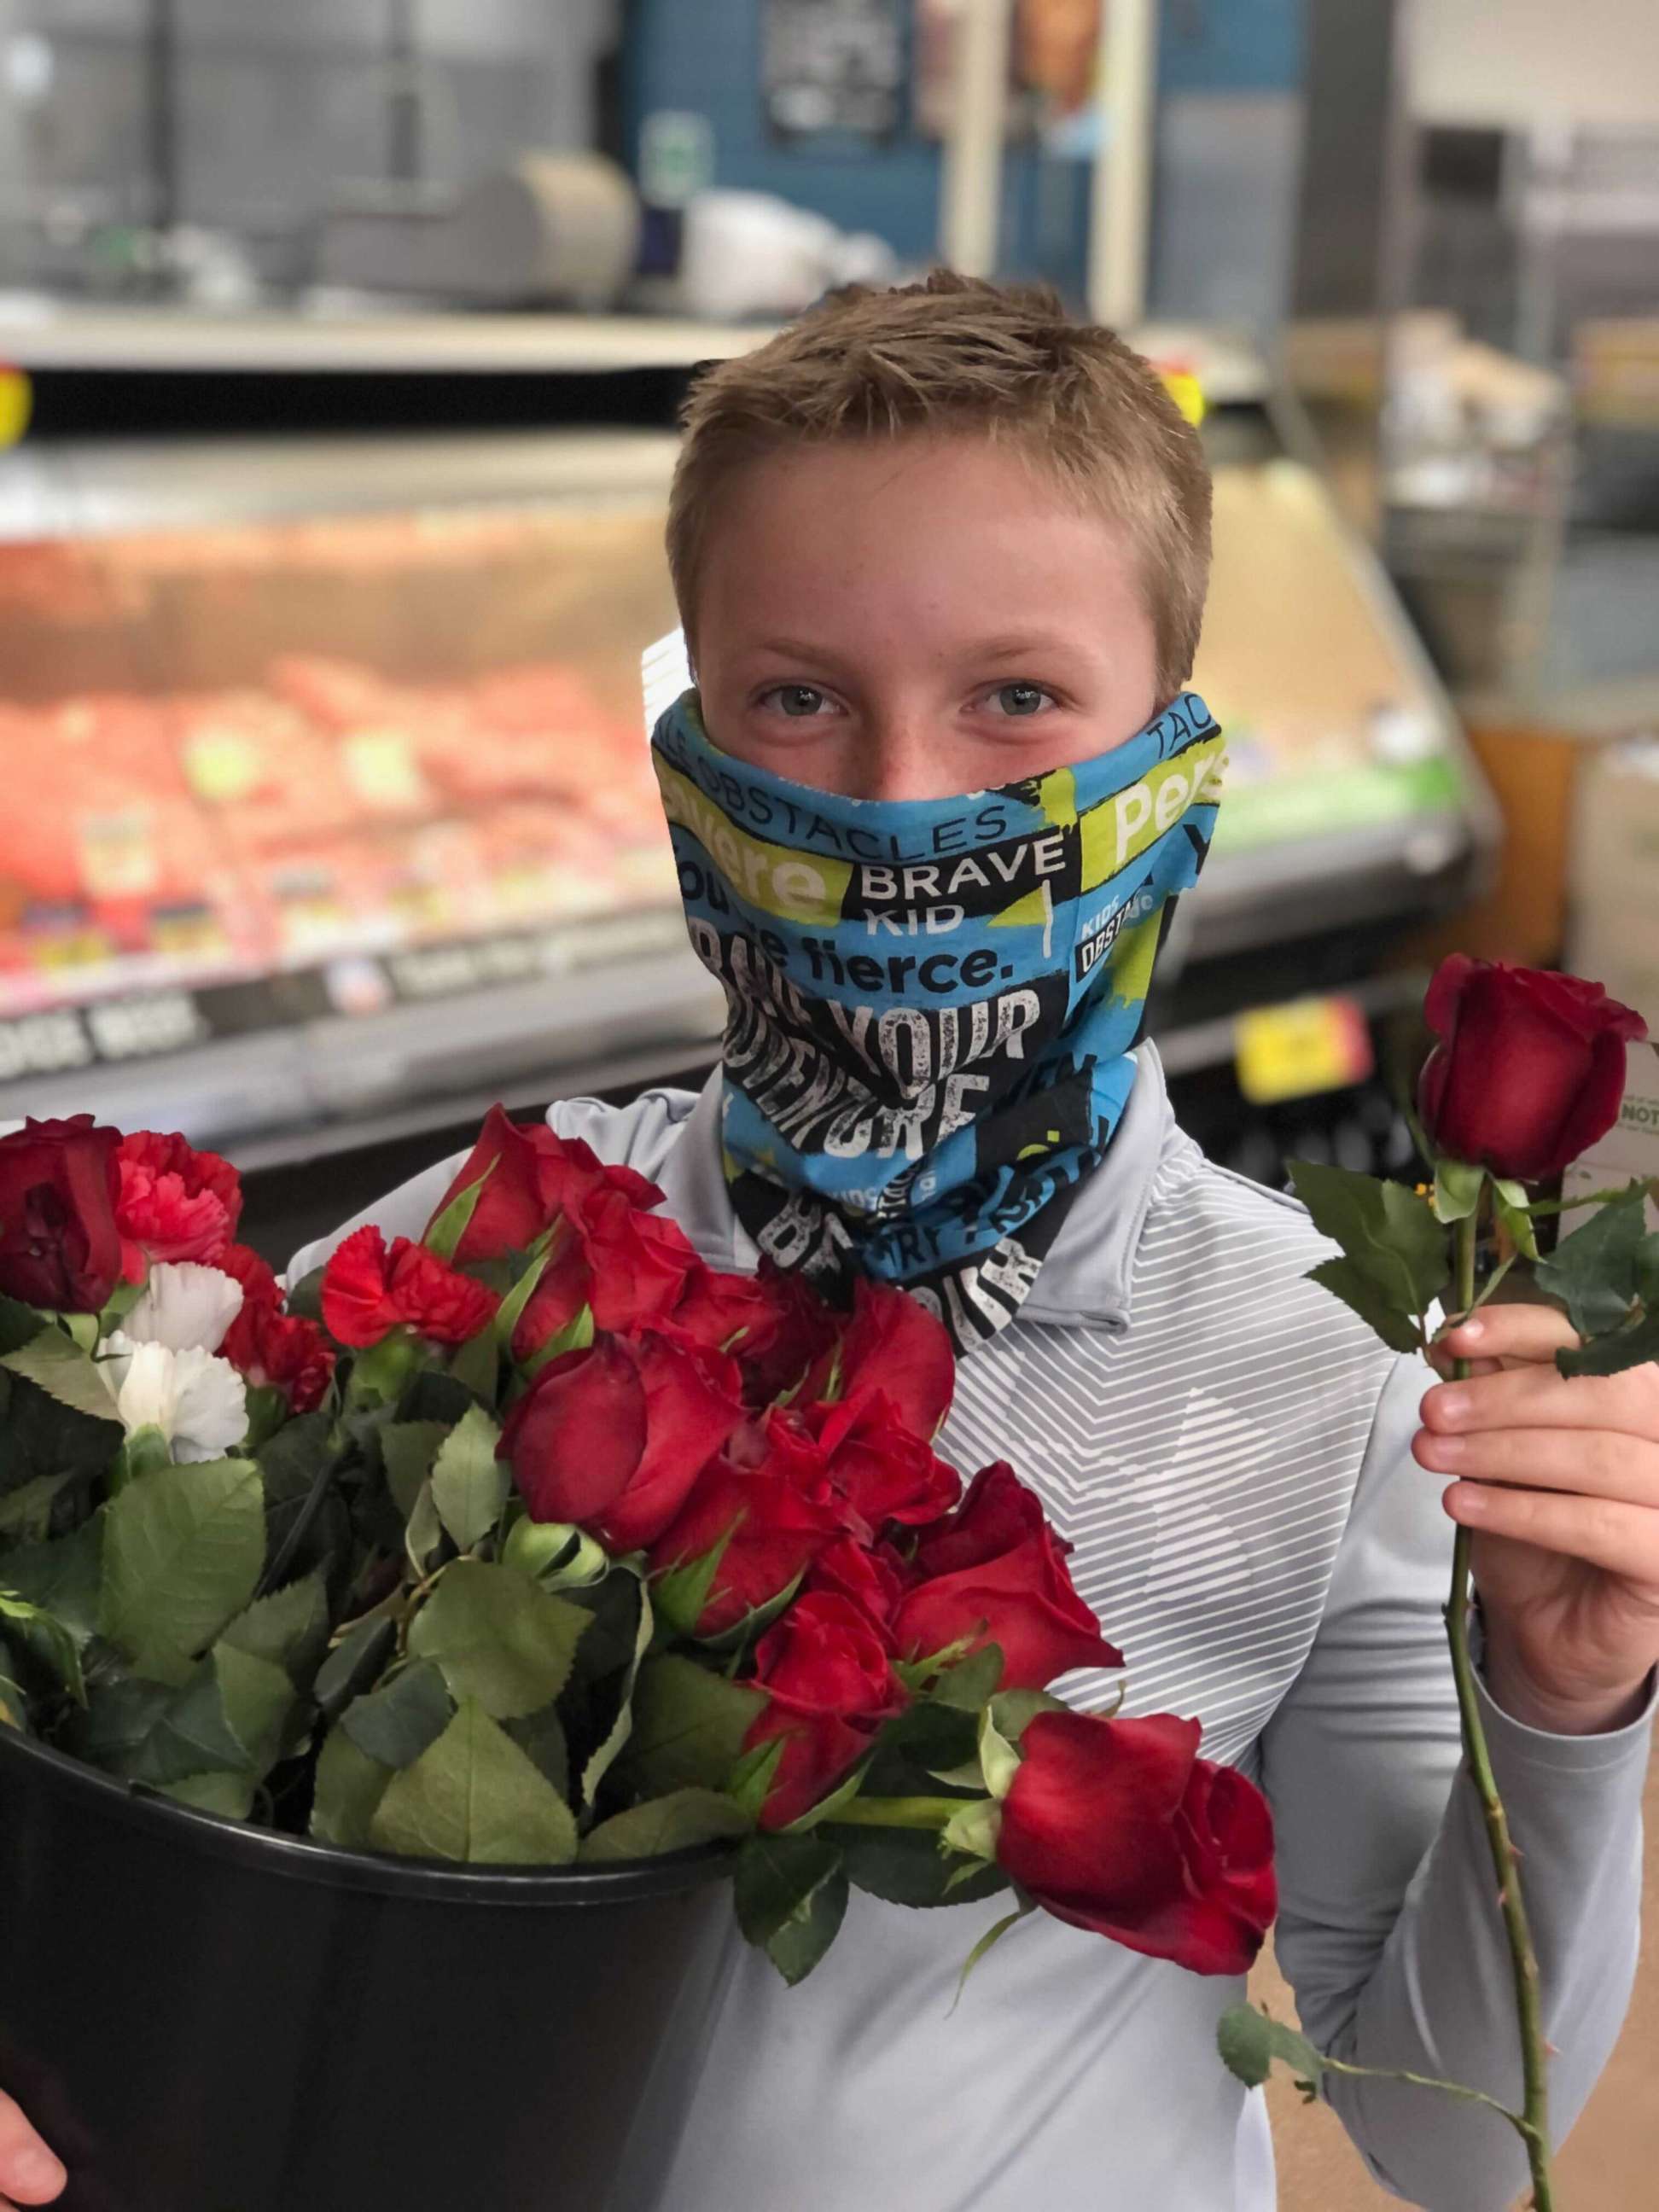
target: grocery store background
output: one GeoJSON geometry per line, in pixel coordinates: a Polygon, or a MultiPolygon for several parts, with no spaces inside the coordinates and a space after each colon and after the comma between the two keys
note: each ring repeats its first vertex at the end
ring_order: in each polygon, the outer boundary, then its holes
{"type": "MultiPolygon", "coordinates": [[[[252,1235],[276,1258],[457,1140],[492,1097],[529,1110],[574,1088],[614,1094],[710,1064],[719,1008],[685,945],[641,726],[638,656],[672,619],[659,539],[677,409],[697,363],[744,347],[833,283],[926,266],[1042,276],[1141,342],[1203,427],[1217,476],[1216,577],[1196,680],[1232,733],[1230,793],[1212,866],[1167,948],[1151,1018],[1183,1119],[1218,1159],[1270,1182],[1285,1152],[1404,1172],[1413,1149],[1392,1089],[1428,964],[1447,948],[1580,969],[1659,1021],[1659,12],[1644,0],[0,0],[0,1116],[92,1108],[118,1123],[180,1127],[249,1171],[252,1235]]],[[[1566,2163],[1577,2200],[1622,2210],[1651,2202],[1659,2116],[1647,2081],[1659,2027],[1659,1970],[1566,2163]]],[[[1330,2120],[1284,2099],[1279,2114],[1288,2212],[1378,2203],[1330,2120]]],[[[1587,1176],[1659,1172],[1659,1057],[1634,1053],[1625,1117],[1587,1176]]]]}

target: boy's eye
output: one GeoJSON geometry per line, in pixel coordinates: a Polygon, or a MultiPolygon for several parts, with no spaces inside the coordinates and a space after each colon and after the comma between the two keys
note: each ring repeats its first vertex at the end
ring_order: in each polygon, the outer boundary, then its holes
{"type": "Polygon", "coordinates": [[[1000,685],[992,696],[992,702],[1001,714],[1012,718],[1030,718],[1042,714],[1045,708],[1055,703],[1052,694],[1038,684],[1023,682],[1014,682],[1000,685]]]}
{"type": "Polygon", "coordinates": [[[761,704],[771,706],[786,717],[795,719],[811,718],[822,713],[830,705],[825,694],[813,687],[803,684],[785,684],[774,687],[762,696],[761,704]]]}

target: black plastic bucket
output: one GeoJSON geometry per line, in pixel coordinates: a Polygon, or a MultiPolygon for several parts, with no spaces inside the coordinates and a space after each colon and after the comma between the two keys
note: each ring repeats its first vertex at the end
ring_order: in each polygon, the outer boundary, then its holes
{"type": "Polygon", "coordinates": [[[0,2086],[16,2097],[70,2169],[64,2212],[650,2212],[696,2084],[711,2010],[731,1952],[730,1847],[720,1844],[635,1864],[565,1869],[452,1869],[343,1852],[228,1822],[149,1796],[0,1727],[0,2086]]]}

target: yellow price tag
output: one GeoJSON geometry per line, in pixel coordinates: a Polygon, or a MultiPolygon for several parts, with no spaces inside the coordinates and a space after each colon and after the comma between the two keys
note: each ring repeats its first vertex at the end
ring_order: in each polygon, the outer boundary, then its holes
{"type": "Polygon", "coordinates": [[[32,416],[33,397],[31,381],[23,371],[0,365],[0,450],[20,442],[27,430],[32,416]]]}
{"type": "Polygon", "coordinates": [[[1203,422],[1206,410],[1206,401],[1198,377],[1190,371],[1167,367],[1159,372],[1167,390],[1188,422],[1196,427],[1203,422]]]}
{"type": "Polygon", "coordinates": [[[1376,1064],[1369,1026],[1362,1008],[1352,998],[1332,996],[1255,1009],[1239,1016],[1234,1027],[1238,1087],[1249,1103],[1265,1105],[1351,1086],[1368,1079],[1376,1064]]]}

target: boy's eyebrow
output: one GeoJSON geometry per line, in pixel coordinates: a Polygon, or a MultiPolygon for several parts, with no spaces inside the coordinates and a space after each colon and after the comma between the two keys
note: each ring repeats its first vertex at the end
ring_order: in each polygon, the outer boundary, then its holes
{"type": "MultiPolygon", "coordinates": [[[[1065,633],[1036,630],[1030,632],[1007,633],[969,642],[963,657],[978,661],[1017,661],[1036,655],[1069,654],[1076,653],[1079,641],[1065,633]]],[[[774,637],[757,641],[756,649],[789,660],[814,664],[824,667],[834,667],[842,658],[831,647],[798,638],[774,637]]]]}

